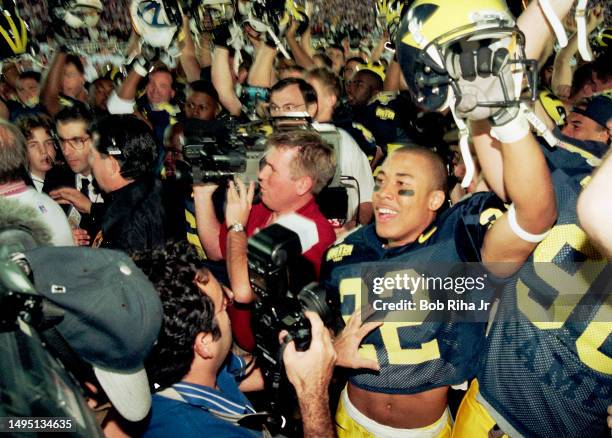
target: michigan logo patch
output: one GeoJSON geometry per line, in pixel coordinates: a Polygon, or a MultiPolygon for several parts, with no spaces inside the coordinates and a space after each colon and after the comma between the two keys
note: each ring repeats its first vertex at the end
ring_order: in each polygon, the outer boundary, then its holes
{"type": "Polygon", "coordinates": [[[394,120],[396,115],[394,111],[390,109],[381,107],[377,107],[375,115],[376,115],[376,117],[382,120],[394,120]]]}
{"type": "Polygon", "coordinates": [[[342,244],[332,248],[327,252],[326,261],[330,261],[337,262],[341,261],[343,258],[351,255],[353,251],[353,245],[342,244]]]}

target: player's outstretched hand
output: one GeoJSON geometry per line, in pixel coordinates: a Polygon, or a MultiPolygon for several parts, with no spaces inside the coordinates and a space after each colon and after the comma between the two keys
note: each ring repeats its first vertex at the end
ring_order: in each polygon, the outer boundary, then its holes
{"type": "Polygon", "coordinates": [[[381,326],[384,322],[372,322],[362,323],[362,310],[357,310],[351,317],[346,326],[336,338],[334,342],[334,348],[338,356],[337,365],[347,368],[358,369],[365,368],[375,370],[381,369],[378,362],[370,359],[366,359],[361,357],[358,352],[360,344],[365,336],[375,329],[381,326]]]}

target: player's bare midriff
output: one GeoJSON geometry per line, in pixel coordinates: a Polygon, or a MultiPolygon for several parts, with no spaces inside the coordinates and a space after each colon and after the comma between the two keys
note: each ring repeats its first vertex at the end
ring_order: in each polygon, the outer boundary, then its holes
{"type": "Polygon", "coordinates": [[[432,424],[442,416],[447,406],[447,399],[448,387],[441,387],[415,394],[390,394],[367,391],[349,383],[348,388],[348,395],[351,402],[360,412],[369,418],[381,424],[396,428],[410,429],[424,427],[432,424]]]}

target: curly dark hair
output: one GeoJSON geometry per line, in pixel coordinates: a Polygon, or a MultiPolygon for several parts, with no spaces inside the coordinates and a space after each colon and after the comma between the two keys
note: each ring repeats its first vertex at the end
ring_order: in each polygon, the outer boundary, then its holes
{"type": "Polygon", "coordinates": [[[216,341],[222,334],[216,322],[214,304],[208,296],[200,291],[194,281],[196,272],[201,272],[200,278],[207,278],[210,273],[204,269],[198,269],[198,257],[192,246],[185,242],[168,244],[162,249],[138,253],[133,256],[135,262],[155,286],[163,305],[163,322],[157,343],[144,364],[151,383],[156,383],[165,388],[179,381],[189,372],[193,359],[193,346],[199,332],[211,333],[216,341]]]}
{"type": "Polygon", "coordinates": [[[16,119],[15,123],[26,139],[30,139],[32,135],[32,131],[37,128],[42,128],[52,137],[55,135],[54,124],[51,118],[47,115],[43,113],[27,113],[20,116],[16,119]]]}

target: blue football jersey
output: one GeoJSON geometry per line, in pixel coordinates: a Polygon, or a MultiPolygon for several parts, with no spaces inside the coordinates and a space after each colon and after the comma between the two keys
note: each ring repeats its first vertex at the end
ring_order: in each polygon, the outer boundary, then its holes
{"type": "Polygon", "coordinates": [[[609,435],[606,423],[606,408],[612,401],[612,301],[609,264],[601,257],[578,224],[576,209],[577,198],[593,169],[582,156],[560,149],[544,151],[551,170],[556,193],[558,220],[546,239],[540,243],[521,270],[505,286],[494,321],[489,331],[478,374],[481,397],[497,412],[490,412],[502,429],[508,425],[521,435],[543,437],[576,437],[609,435]]]}
{"type": "Polygon", "coordinates": [[[412,142],[410,136],[404,127],[406,119],[415,114],[406,108],[414,108],[405,102],[406,97],[394,92],[381,92],[366,105],[358,110],[355,110],[353,115],[354,121],[360,123],[372,133],[377,143],[385,153],[389,144],[405,143],[412,142]]]}
{"type": "MultiPolygon", "coordinates": [[[[408,272],[413,266],[434,265],[442,263],[480,262],[480,251],[487,229],[503,212],[505,208],[501,200],[491,193],[479,193],[457,204],[439,216],[415,242],[401,247],[387,249],[377,235],[373,224],[359,229],[328,250],[322,272],[322,280],[329,293],[338,294],[342,315],[346,321],[355,310],[361,307],[362,270],[375,262],[399,262],[408,272]]],[[[381,371],[356,370],[350,376],[350,381],[357,386],[374,392],[391,393],[416,393],[446,385],[458,384],[475,375],[478,356],[484,337],[484,323],[467,323],[451,312],[442,320],[429,320],[425,316],[421,322],[386,322],[363,340],[360,350],[362,356],[378,361],[381,371]]]]}

